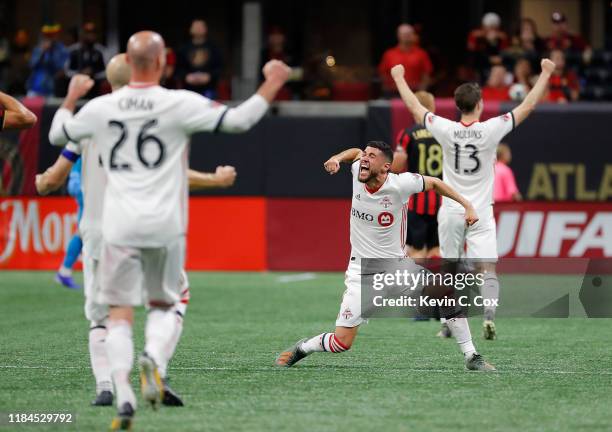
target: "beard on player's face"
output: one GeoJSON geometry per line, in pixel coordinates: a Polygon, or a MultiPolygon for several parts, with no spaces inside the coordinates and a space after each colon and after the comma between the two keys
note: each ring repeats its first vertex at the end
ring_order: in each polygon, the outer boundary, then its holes
{"type": "Polygon", "coordinates": [[[375,163],[370,162],[372,161],[363,158],[360,162],[358,181],[363,183],[367,183],[371,180],[377,177],[380,173],[384,171],[384,167],[380,167],[375,163]]]}

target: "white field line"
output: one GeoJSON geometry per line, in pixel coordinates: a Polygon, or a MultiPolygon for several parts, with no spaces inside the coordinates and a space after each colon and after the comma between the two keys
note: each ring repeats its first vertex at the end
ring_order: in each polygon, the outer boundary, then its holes
{"type": "Polygon", "coordinates": [[[279,283],[289,283],[305,281],[316,279],[317,275],[315,273],[307,272],[305,273],[301,273],[288,275],[278,276],[276,280],[279,283]]]}

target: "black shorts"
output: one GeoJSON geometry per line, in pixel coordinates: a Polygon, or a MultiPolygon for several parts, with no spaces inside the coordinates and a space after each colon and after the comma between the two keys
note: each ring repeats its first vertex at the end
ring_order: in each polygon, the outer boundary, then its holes
{"type": "Polygon", "coordinates": [[[418,250],[422,249],[426,247],[429,249],[439,246],[437,215],[418,214],[409,210],[407,218],[407,227],[406,244],[418,250]]]}

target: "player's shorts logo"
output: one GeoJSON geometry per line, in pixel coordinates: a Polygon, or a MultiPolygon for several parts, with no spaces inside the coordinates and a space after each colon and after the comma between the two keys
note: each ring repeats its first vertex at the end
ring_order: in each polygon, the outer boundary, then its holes
{"type": "Polygon", "coordinates": [[[349,308],[346,308],[342,313],[343,318],[346,320],[348,320],[352,318],[354,316],[349,308]]]}
{"type": "Polygon", "coordinates": [[[378,218],[378,222],[381,226],[385,227],[389,226],[393,223],[394,219],[393,215],[391,213],[387,212],[383,212],[379,214],[378,218]]]}

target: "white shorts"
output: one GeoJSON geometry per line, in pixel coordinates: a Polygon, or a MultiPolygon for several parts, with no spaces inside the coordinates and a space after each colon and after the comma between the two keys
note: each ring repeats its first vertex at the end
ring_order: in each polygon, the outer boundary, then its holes
{"type": "Polygon", "coordinates": [[[96,303],[108,305],[125,306],[137,306],[143,304],[143,299],[149,306],[177,304],[180,300],[181,294],[181,272],[184,266],[185,248],[185,238],[181,236],[164,247],[156,248],[140,248],[115,245],[104,243],[99,267],[100,277],[100,289],[95,298],[96,303]]]}
{"type": "Polygon", "coordinates": [[[85,317],[95,325],[102,325],[108,316],[108,306],[97,303],[94,300],[99,290],[98,268],[102,247],[102,238],[101,233],[95,233],[85,232],[82,234],[83,246],[82,252],[83,258],[83,271],[84,283],[85,305],[85,317]]]}
{"type": "Polygon", "coordinates": [[[359,266],[349,266],[349,268],[345,274],[345,289],[336,322],[336,326],[343,327],[356,327],[367,321],[361,317],[361,276],[359,266]]]}
{"type": "Polygon", "coordinates": [[[443,206],[438,213],[438,228],[440,251],[442,257],[451,259],[460,258],[497,260],[496,224],[493,213],[493,207],[489,206],[488,208],[478,211],[479,220],[472,226],[466,228],[464,214],[449,212],[443,206]],[[467,246],[467,250],[464,254],[464,246],[467,246]]]}

